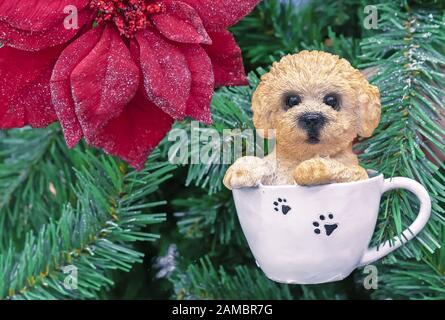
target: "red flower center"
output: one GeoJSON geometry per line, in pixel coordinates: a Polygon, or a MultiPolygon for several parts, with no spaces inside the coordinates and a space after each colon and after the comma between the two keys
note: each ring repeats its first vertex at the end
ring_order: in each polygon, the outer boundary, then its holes
{"type": "Polygon", "coordinates": [[[98,14],[94,24],[99,24],[108,21],[112,21],[117,27],[122,35],[130,38],[134,37],[136,32],[147,27],[151,23],[148,16],[155,14],[165,12],[165,7],[163,3],[150,0],[91,0],[90,4],[90,8],[97,10],[98,14]]]}

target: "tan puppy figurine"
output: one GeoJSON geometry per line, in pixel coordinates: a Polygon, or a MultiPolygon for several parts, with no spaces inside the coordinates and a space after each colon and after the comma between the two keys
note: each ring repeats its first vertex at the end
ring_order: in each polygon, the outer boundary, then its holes
{"type": "Polygon", "coordinates": [[[380,118],[380,97],[378,88],[370,84],[360,71],[353,68],[349,62],[329,53],[318,51],[303,51],[297,54],[285,56],[280,62],[274,63],[269,73],[264,75],[252,98],[253,119],[256,128],[265,130],[265,138],[273,138],[268,136],[267,129],[275,129],[276,146],[274,152],[263,158],[249,156],[238,159],[227,171],[224,180],[225,186],[230,189],[257,186],[260,182],[267,185],[293,184],[306,185],[315,185],[339,182],[350,182],[369,178],[367,172],[359,165],[357,156],[352,152],[352,144],[356,136],[369,137],[378,125],[380,118]]]}

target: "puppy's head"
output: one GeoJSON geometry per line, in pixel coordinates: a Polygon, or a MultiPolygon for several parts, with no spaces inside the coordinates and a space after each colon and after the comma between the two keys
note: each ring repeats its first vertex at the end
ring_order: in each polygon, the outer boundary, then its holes
{"type": "Polygon", "coordinates": [[[318,51],[303,51],[297,54],[285,56],[280,62],[274,63],[269,73],[264,75],[261,82],[253,96],[252,105],[254,116],[254,123],[257,129],[275,129],[277,142],[283,149],[288,149],[309,155],[329,155],[334,154],[348,147],[357,135],[364,137],[369,137],[377,126],[380,119],[380,101],[378,88],[369,84],[363,75],[351,66],[349,62],[334,55],[318,51]]]}

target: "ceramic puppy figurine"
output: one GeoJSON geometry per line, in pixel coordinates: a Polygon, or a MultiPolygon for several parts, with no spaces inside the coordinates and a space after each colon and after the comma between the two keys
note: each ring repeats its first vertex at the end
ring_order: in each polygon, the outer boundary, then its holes
{"type": "Polygon", "coordinates": [[[230,189],[255,186],[261,183],[268,185],[296,184],[303,185],[315,185],[339,182],[350,182],[369,178],[366,170],[359,165],[357,156],[352,151],[353,140],[358,136],[369,137],[378,125],[380,118],[380,97],[378,88],[370,84],[360,71],[353,68],[349,62],[329,53],[318,51],[303,51],[297,54],[285,56],[280,62],[275,62],[270,71],[261,78],[261,82],[253,95],[252,103],[254,125],[258,129],[264,129],[265,138],[271,138],[269,129],[274,129],[276,144],[275,150],[263,158],[249,156],[240,158],[227,170],[224,180],[225,186],[230,189]]]}

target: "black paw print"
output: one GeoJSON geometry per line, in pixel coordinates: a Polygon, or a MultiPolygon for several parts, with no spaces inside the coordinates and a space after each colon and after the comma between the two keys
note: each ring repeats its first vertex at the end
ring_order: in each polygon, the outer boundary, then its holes
{"type": "Polygon", "coordinates": [[[283,198],[279,198],[273,204],[274,206],[274,210],[278,212],[281,211],[285,216],[291,209],[291,207],[287,205],[287,200],[283,198]]]}
{"type": "MultiPolygon", "coordinates": [[[[325,232],[326,235],[329,236],[338,228],[338,223],[328,223],[324,222],[326,219],[325,215],[320,215],[319,217],[319,221],[314,221],[313,224],[314,228],[315,226],[314,232],[317,234],[321,234],[322,230],[321,225],[323,225],[325,232]]],[[[332,220],[335,216],[331,213],[330,212],[327,216],[329,220],[332,220]]]]}

